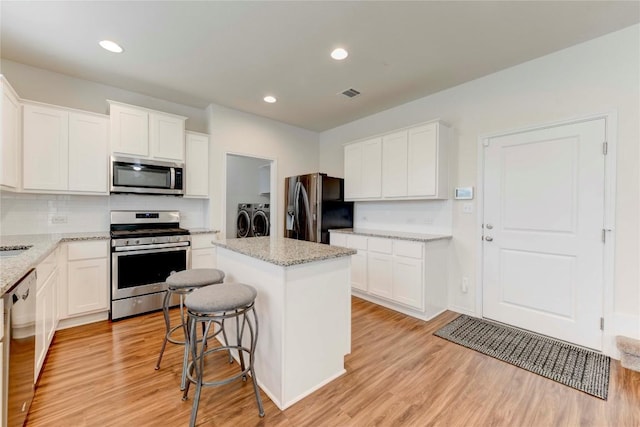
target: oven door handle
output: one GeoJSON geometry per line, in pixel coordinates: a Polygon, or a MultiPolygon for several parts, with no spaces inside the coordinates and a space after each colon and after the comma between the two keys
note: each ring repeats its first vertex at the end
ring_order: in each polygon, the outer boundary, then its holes
{"type": "Polygon", "coordinates": [[[151,253],[158,252],[165,252],[187,250],[191,244],[188,242],[181,242],[179,243],[172,243],[171,246],[157,246],[153,248],[149,248],[150,245],[129,246],[119,247],[114,248],[113,255],[118,256],[123,256],[141,254],[151,253]]]}

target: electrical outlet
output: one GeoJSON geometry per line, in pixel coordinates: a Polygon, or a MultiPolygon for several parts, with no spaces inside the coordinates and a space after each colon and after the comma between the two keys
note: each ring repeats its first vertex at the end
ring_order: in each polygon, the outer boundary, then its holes
{"type": "Polygon", "coordinates": [[[461,291],[464,293],[468,293],[469,281],[468,277],[463,277],[462,279],[461,286],[461,291]]]}
{"type": "Polygon", "coordinates": [[[463,206],[463,213],[467,213],[468,214],[473,213],[473,204],[471,203],[464,203],[463,206]]]}
{"type": "Polygon", "coordinates": [[[65,215],[52,215],[50,218],[51,224],[66,224],[67,222],[67,216],[65,215]]]}

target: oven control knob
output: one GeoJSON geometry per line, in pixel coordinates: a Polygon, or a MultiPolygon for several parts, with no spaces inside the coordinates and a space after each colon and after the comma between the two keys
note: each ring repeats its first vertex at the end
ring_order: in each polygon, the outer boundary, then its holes
{"type": "Polygon", "coordinates": [[[140,244],[140,240],[136,240],[135,243],[136,244],[140,244]]]}

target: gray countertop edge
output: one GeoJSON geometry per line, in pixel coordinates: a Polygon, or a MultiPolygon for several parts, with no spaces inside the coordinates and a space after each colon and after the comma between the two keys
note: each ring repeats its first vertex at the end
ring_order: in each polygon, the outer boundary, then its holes
{"type": "Polygon", "coordinates": [[[441,240],[452,239],[452,235],[427,234],[400,232],[380,230],[358,229],[330,229],[329,233],[356,235],[381,238],[401,240],[421,242],[427,242],[441,240]]]}
{"type": "Polygon", "coordinates": [[[14,286],[30,269],[34,268],[50,254],[60,243],[69,242],[100,240],[110,240],[109,232],[89,232],[87,233],[63,233],[31,235],[6,235],[0,236],[0,247],[7,248],[15,247],[30,246],[25,252],[15,257],[0,259],[0,294],[4,294],[14,286]]]}
{"type": "Polygon", "coordinates": [[[190,234],[194,235],[201,234],[216,234],[220,233],[220,230],[211,229],[203,228],[194,228],[192,229],[188,229],[190,233],[190,234]]]}
{"type": "MultiPolygon", "coordinates": [[[[340,258],[353,255],[358,252],[353,249],[344,248],[309,242],[304,242],[310,244],[319,245],[325,251],[330,251],[326,253],[310,255],[303,257],[288,258],[282,257],[266,256],[257,251],[235,247],[226,243],[223,239],[222,241],[214,241],[213,244],[221,248],[253,258],[262,261],[275,265],[283,267],[287,267],[312,263],[332,259],[340,258]]],[[[259,239],[269,239],[269,237],[256,238],[259,239]]],[[[291,240],[282,238],[282,240],[291,240]]],[[[246,241],[249,239],[241,239],[246,241]]]]}

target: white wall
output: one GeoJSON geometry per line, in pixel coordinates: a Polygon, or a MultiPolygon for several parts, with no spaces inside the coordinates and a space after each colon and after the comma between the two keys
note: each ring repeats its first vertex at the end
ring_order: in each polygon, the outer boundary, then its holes
{"type": "Polygon", "coordinates": [[[226,198],[226,238],[235,238],[237,234],[237,208],[238,204],[251,203],[270,203],[270,196],[260,194],[260,187],[259,182],[260,176],[259,171],[261,166],[270,163],[263,159],[251,157],[232,155],[227,155],[226,186],[227,191],[226,198]]]}
{"type": "MultiPolygon", "coordinates": [[[[211,143],[210,160],[211,227],[224,231],[226,212],[225,163],[224,159],[227,153],[257,157],[273,160],[271,176],[272,186],[271,198],[272,210],[277,212],[277,218],[284,218],[284,179],[289,176],[318,172],[318,133],[287,125],[273,120],[212,104],[207,109],[209,117],[209,131],[211,143]]],[[[277,221],[272,221],[271,228],[272,234],[281,235],[283,226],[277,221]]]]}
{"type": "Polygon", "coordinates": [[[207,132],[207,118],[205,110],[171,102],[115,87],[89,81],[7,60],[3,58],[0,63],[1,71],[21,98],[31,100],[104,114],[108,114],[108,106],[107,99],[113,100],[188,117],[186,124],[187,130],[202,132],[207,132]]]}
{"type": "MultiPolygon", "coordinates": [[[[637,319],[639,312],[639,207],[638,177],[640,126],[640,25],[631,27],[438,93],[347,124],[320,134],[320,169],[336,176],[343,176],[343,143],[440,117],[454,128],[451,186],[476,186],[478,136],[617,109],[618,114],[616,231],[614,309],[620,319],[637,319]]],[[[450,275],[450,306],[463,311],[478,312],[475,304],[477,252],[475,239],[477,235],[476,214],[462,214],[462,202],[453,201],[453,234],[450,275]],[[470,289],[467,294],[461,293],[459,284],[463,275],[470,278],[470,289]]],[[[621,327],[639,336],[638,321],[621,327]]],[[[362,220],[356,216],[356,225],[362,220]]]]}

